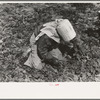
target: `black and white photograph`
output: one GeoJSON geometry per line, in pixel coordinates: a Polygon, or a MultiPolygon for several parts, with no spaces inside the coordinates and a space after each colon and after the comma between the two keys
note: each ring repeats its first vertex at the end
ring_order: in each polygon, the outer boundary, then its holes
{"type": "Polygon", "coordinates": [[[0,3],[0,82],[100,82],[100,3],[94,3],[90,2],[92,3],[0,3]]]}

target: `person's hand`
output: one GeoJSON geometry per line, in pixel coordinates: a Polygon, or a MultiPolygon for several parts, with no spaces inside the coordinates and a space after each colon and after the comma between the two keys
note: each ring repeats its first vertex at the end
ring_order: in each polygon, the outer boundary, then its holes
{"type": "Polygon", "coordinates": [[[71,48],[75,47],[72,45],[74,44],[70,42],[66,42],[66,45],[71,48]]]}

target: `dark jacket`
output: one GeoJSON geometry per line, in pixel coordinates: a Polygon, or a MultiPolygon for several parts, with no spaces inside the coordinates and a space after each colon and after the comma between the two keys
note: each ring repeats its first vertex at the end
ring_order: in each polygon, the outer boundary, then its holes
{"type": "Polygon", "coordinates": [[[52,39],[50,38],[45,34],[42,36],[41,36],[37,42],[37,51],[40,58],[44,61],[46,62],[44,63],[48,63],[52,65],[59,65],[59,60],[51,55],[49,52],[54,49],[57,48],[58,48],[59,44],[52,39]]]}

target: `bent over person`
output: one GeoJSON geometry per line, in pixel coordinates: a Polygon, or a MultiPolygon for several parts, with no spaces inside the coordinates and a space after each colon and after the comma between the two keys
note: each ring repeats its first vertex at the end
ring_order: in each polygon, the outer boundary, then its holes
{"type": "Polygon", "coordinates": [[[67,47],[72,48],[73,48],[73,44],[70,41],[76,37],[76,34],[71,24],[68,19],[57,19],[54,21],[50,22],[43,25],[42,28],[39,29],[39,32],[35,33],[34,32],[30,39],[31,51],[27,61],[23,64],[31,67],[35,67],[37,69],[42,69],[43,65],[43,62],[48,64],[53,65],[51,66],[59,71],[61,62],[63,58],[63,51],[66,50],[67,47]],[[35,38],[35,34],[39,34],[36,36],[35,38]]]}

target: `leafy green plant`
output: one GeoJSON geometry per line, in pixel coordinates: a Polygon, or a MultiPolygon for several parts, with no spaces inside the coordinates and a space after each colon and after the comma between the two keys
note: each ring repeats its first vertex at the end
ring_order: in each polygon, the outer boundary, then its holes
{"type": "Polygon", "coordinates": [[[95,75],[99,74],[100,72],[100,65],[99,61],[100,57],[100,43],[99,32],[100,28],[99,27],[99,23],[97,15],[97,11],[99,10],[100,4],[82,3],[62,3],[64,4],[56,3],[38,3],[40,4],[34,3],[8,3],[4,4],[0,4],[0,41],[4,41],[0,43],[0,81],[6,82],[11,81],[19,82],[24,81],[24,82],[29,81],[37,82],[41,81],[42,83],[44,81],[48,82],[53,81],[51,82],[59,81],[57,82],[63,81],[61,82],[68,81],[95,81],[95,75]],[[39,71],[35,69],[25,68],[24,70],[23,65],[23,64],[27,58],[24,58],[23,53],[28,47],[29,45],[29,40],[34,31],[35,27],[36,27],[40,24],[42,24],[56,19],[57,18],[66,18],[70,20],[77,34],[77,43],[80,47],[80,50],[77,46],[73,49],[75,49],[74,56],[69,58],[66,52],[65,56],[66,54],[66,60],[63,65],[64,65],[64,69],[63,70],[60,74],[53,71],[52,66],[48,65],[45,65],[43,69],[39,71]]]}

